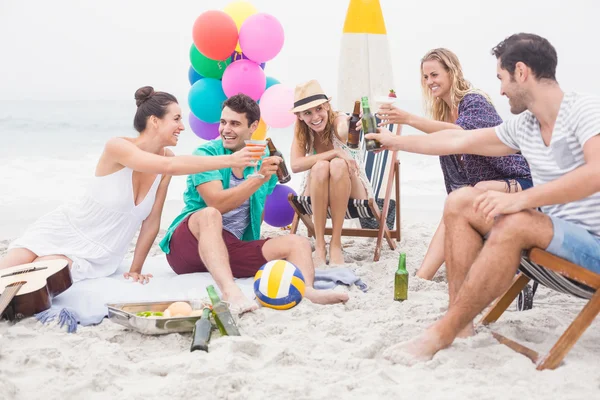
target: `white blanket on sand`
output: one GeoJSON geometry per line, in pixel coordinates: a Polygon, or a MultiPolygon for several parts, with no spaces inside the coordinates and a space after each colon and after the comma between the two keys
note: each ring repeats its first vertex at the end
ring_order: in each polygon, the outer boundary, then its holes
{"type": "MultiPolygon", "coordinates": [[[[82,325],[90,325],[99,324],[108,313],[107,304],[118,303],[153,302],[162,301],[193,300],[207,298],[206,287],[215,283],[209,273],[197,273],[182,275],[175,274],[169,266],[163,256],[158,256],[147,259],[144,265],[144,273],[149,273],[153,275],[149,283],[143,285],[124,278],[123,274],[128,271],[132,261],[126,258],[114,274],[108,277],[80,281],[74,284],[65,292],[54,298],[52,308],[36,316],[41,322],[48,322],[58,317],[58,322],[62,325],[66,324],[70,332],[75,332],[78,322],[82,325]]],[[[238,285],[249,298],[254,299],[253,278],[236,279],[238,285]]]]}
{"type": "MultiPolygon", "coordinates": [[[[62,326],[66,325],[69,332],[75,332],[78,323],[85,326],[99,324],[108,314],[107,304],[122,303],[198,300],[207,298],[206,287],[215,283],[209,273],[197,273],[181,275],[175,274],[169,266],[163,256],[156,256],[148,259],[144,265],[144,273],[149,273],[153,275],[149,283],[143,285],[124,278],[123,274],[128,271],[131,264],[131,259],[124,260],[115,273],[108,277],[80,281],[54,299],[52,307],[48,310],[36,315],[37,319],[44,323],[56,320],[62,326]]],[[[341,267],[315,271],[315,289],[330,289],[339,284],[350,286],[355,284],[360,290],[366,291],[367,287],[350,269],[341,267]]],[[[248,298],[254,299],[253,278],[236,279],[237,284],[248,298]]]]}

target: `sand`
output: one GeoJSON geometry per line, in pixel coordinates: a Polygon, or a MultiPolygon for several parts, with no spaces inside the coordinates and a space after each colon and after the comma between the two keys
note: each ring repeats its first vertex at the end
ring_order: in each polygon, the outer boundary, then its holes
{"type": "MultiPolygon", "coordinates": [[[[349,302],[343,305],[317,306],[306,300],[292,310],[280,311],[263,308],[238,320],[242,337],[221,337],[213,333],[209,353],[189,351],[191,334],[144,336],[106,320],[97,326],[79,327],[76,334],[69,334],[55,325],[42,325],[32,318],[15,323],[0,322],[0,399],[183,399],[207,397],[217,399],[260,399],[265,397],[299,399],[445,399],[577,399],[596,398],[600,393],[599,357],[600,353],[600,325],[597,321],[589,328],[557,370],[538,372],[529,360],[495,341],[487,328],[479,329],[475,337],[459,340],[428,362],[411,367],[393,365],[381,357],[389,345],[414,337],[447,310],[447,286],[443,272],[431,282],[413,277],[435,227],[436,216],[424,219],[422,213],[403,210],[403,239],[396,252],[384,247],[381,261],[372,263],[373,239],[345,239],[347,265],[370,286],[367,294],[352,287],[349,302]],[[392,301],[393,274],[397,266],[398,250],[407,252],[410,277],[409,300],[403,303],[392,301]]],[[[584,301],[539,288],[533,310],[518,313],[513,305],[492,328],[543,353],[548,350],[581,309],[584,301]]],[[[286,233],[270,228],[264,234],[271,236],[286,233]]],[[[1,242],[0,253],[4,252],[7,242],[1,242]]],[[[155,244],[151,254],[160,253],[155,244]]]]}

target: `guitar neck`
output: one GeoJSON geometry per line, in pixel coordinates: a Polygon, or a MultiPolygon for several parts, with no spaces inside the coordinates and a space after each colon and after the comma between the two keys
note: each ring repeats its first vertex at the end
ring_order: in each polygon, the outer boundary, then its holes
{"type": "Polygon", "coordinates": [[[26,282],[14,282],[6,287],[0,296],[0,318],[10,303],[17,293],[26,282]]]}

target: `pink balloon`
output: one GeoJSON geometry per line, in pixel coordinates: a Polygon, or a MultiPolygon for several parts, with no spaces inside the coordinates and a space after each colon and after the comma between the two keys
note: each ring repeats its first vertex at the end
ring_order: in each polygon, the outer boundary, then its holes
{"type": "Polygon", "coordinates": [[[273,59],[280,51],[284,42],[284,31],[282,26],[278,20],[271,15],[264,13],[259,13],[251,16],[246,19],[240,28],[239,39],[240,46],[245,56],[258,63],[262,63],[273,59]]]}
{"type": "Polygon", "coordinates": [[[289,126],[295,122],[296,116],[290,111],[293,107],[294,97],[294,90],[281,84],[277,84],[270,87],[265,91],[260,100],[260,104],[261,116],[267,125],[276,128],[284,128],[289,126]]]}
{"type": "Polygon", "coordinates": [[[266,77],[263,71],[257,63],[249,60],[239,60],[229,65],[224,72],[222,79],[222,85],[225,96],[230,97],[239,93],[244,93],[256,101],[261,97],[265,90],[266,86],[266,77]]]}

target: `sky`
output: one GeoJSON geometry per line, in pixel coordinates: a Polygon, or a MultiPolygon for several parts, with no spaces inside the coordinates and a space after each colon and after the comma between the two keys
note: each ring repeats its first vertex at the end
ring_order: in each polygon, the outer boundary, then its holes
{"type": "MultiPolygon", "coordinates": [[[[189,87],[187,76],[192,26],[196,18],[204,11],[223,8],[229,0],[160,0],[50,0],[0,0],[0,100],[100,100],[133,101],[133,94],[138,87],[148,85],[174,94],[181,99],[187,98],[189,87]]],[[[549,39],[559,54],[558,79],[564,89],[600,94],[600,58],[598,50],[600,2],[592,0],[508,0],[494,1],[462,0],[381,0],[389,39],[396,91],[408,110],[420,111],[419,61],[427,51],[436,47],[446,47],[458,54],[467,78],[477,87],[490,93],[502,116],[508,112],[507,101],[500,97],[495,68],[496,60],[490,53],[490,49],[509,34],[522,31],[537,33],[549,39]]],[[[336,94],[338,65],[353,60],[339,60],[341,32],[349,0],[251,0],[258,10],[274,15],[283,25],[286,37],[283,49],[275,59],[267,63],[266,74],[292,87],[310,79],[318,79],[327,93],[336,94]]]]}

